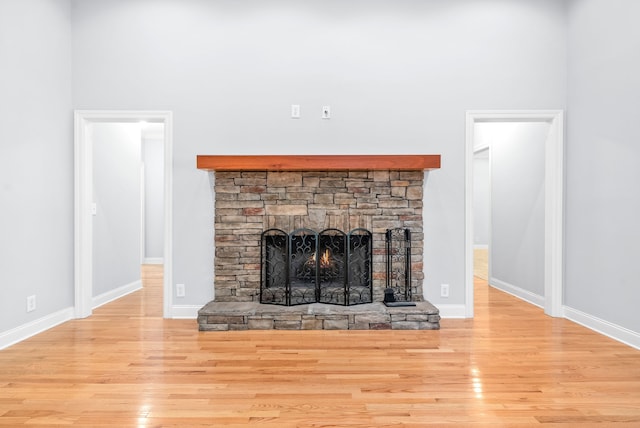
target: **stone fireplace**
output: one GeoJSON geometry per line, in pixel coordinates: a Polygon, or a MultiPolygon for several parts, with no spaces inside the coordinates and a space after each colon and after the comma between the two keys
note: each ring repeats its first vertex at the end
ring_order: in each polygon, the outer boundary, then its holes
{"type": "Polygon", "coordinates": [[[422,212],[424,170],[439,168],[440,159],[438,155],[398,156],[198,156],[198,167],[215,172],[215,240],[214,281],[215,299],[199,311],[200,330],[214,330],[266,328],[313,329],[342,328],[346,329],[387,328],[439,328],[437,309],[423,299],[422,285],[423,279],[422,259],[424,238],[422,212]],[[264,269],[261,258],[265,232],[275,230],[288,234],[295,231],[341,231],[366,230],[371,236],[370,303],[353,306],[347,304],[344,308],[316,303],[285,307],[260,303],[264,269]],[[408,229],[412,237],[409,293],[417,306],[401,308],[386,308],[382,303],[388,275],[385,235],[389,229],[408,229]]]}

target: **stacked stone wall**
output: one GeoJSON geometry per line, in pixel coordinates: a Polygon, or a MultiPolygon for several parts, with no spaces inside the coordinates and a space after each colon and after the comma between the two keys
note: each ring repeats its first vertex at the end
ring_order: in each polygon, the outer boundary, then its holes
{"type": "Polygon", "coordinates": [[[412,295],[416,301],[422,301],[423,265],[423,235],[422,203],[424,173],[420,171],[312,171],[296,172],[238,171],[215,172],[215,273],[214,277],[215,301],[222,302],[257,301],[260,287],[260,235],[265,229],[278,228],[288,233],[299,228],[308,228],[319,231],[332,227],[347,232],[355,228],[365,228],[373,232],[373,277],[374,301],[382,301],[386,278],[385,231],[390,228],[409,228],[412,238],[412,295]]]}

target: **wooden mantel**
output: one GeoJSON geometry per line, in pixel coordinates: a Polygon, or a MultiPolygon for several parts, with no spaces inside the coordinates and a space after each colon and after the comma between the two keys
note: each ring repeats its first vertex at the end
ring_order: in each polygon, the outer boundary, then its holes
{"type": "Polygon", "coordinates": [[[431,170],[440,168],[440,155],[197,155],[197,169],[216,171],[307,171],[330,170],[431,170]]]}

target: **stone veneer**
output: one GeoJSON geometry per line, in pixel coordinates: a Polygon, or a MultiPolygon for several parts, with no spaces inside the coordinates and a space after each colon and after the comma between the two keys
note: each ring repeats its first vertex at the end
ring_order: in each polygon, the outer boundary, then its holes
{"type": "Polygon", "coordinates": [[[349,306],[340,306],[317,303],[289,307],[251,302],[214,302],[209,303],[199,311],[198,323],[200,331],[253,330],[269,330],[273,329],[290,330],[373,330],[390,329],[413,330],[438,330],[440,318],[438,309],[427,301],[416,302],[416,306],[398,307],[386,307],[382,302],[349,306]]]}
{"type": "Polygon", "coordinates": [[[413,300],[422,302],[423,262],[423,171],[295,171],[291,172],[261,171],[216,171],[215,176],[215,302],[255,302],[259,300],[260,278],[260,235],[265,229],[278,228],[288,233],[298,228],[310,228],[318,232],[329,227],[347,232],[355,228],[365,228],[373,232],[373,302],[382,301],[386,274],[385,233],[388,228],[407,228],[411,231],[412,247],[411,283],[413,300]]]}

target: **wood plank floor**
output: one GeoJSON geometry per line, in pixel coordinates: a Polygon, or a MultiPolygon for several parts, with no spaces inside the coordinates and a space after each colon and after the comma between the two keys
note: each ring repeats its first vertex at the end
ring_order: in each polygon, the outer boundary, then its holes
{"type": "Polygon", "coordinates": [[[546,317],[541,310],[487,286],[483,281],[476,282],[476,318],[472,320],[443,320],[440,331],[288,331],[198,332],[195,320],[162,320],[161,315],[161,270],[152,266],[145,269],[143,290],[97,309],[89,319],[71,321],[0,352],[0,425],[156,427],[222,426],[229,427],[417,427],[451,425],[458,426],[640,426],[640,352],[565,320],[546,317]]]}

